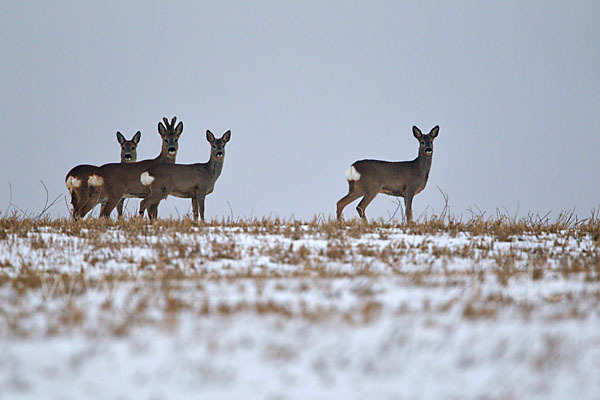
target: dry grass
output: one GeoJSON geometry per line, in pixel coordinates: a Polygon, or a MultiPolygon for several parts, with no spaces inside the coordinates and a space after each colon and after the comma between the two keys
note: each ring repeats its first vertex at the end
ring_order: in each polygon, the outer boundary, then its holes
{"type": "MultiPolygon", "coordinates": [[[[199,226],[189,219],[149,221],[137,218],[118,220],[90,219],[75,221],[64,219],[0,217],[0,293],[6,301],[0,305],[0,328],[19,336],[28,335],[30,319],[37,313],[45,316],[45,334],[52,335],[74,330],[88,331],[96,335],[100,328],[118,336],[126,335],[137,326],[150,323],[170,330],[179,316],[189,314],[201,317],[217,315],[227,318],[240,313],[252,313],[280,318],[300,318],[317,323],[369,324],[387,313],[455,314],[468,321],[493,319],[511,309],[524,318],[530,318],[540,306],[517,300],[501,292],[483,295],[476,289],[487,282],[498,282],[500,290],[519,280],[541,284],[552,273],[567,279],[579,279],[590,284],[600,282],[600,220],[595,216],[581,222],[566,214],[555,221],[531,218],[516,220],[503,216],[492,218],[475,217],[467,221],[433,217],[409,226],[381,221],[365,224],[355,220],[344,222],[316,218],[310,221],[271,219],[235,220],[214,220],[199,226]],[[417,309],[404,303],[391,308],[379,298],[373,284],[394,279],[398,291],[413,288],[463,288],[465,295],[432,305],[428,303],[417,309]],[[366,279],[369,284],[352,292],[352,304],[344,307],[336,300],[345,295],[332,288],[332,281],[366,279]],[[259,293],[248,299],[212,298],[206,291],[206,284],[222,289],[239,285],[241,290],[259,293]],[[279,292],[294,294],[292,302],[261,297],[262,289],[271,282],[277,282],[279,292]],[[44,263],[44,258],[64,254],[67,270],[44,263]],[[101,293],[94,316],[88,312],[86,294],[101,293]],[[304,297],[315,291],[327,302],[310,307],[304,297]],[[44,299],[41,304],[25,306],[31,296],[44,299]],[[124,300],[114,298],[113,293],[127,291],[124,300]],[[456,269],[455,264],[469,262],[470,268],[456,269]],[[73,256],[81,256],[73,266],[68,263],[73,256]],[[117,263],[122,270],[109,268],[117,263]]],[[[551,313],[557,318],[584,318],[591,311],[575,297],[568,311],[556,309],[551,313]]],[[[588,299],[598,307],[600,298],[596,293],[588,299]]]]}

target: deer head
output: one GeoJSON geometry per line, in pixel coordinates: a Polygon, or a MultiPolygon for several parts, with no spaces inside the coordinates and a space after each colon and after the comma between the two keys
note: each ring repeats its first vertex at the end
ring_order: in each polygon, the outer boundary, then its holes
{"type": "Polygon", "coordinates": [[[439,126],[435,126],[430,132],[429,134],[423,135],[419,128],[413,125],[412,131],[413,129],[413,134],[418,141],[419,139],[420,145],[419,150],[419,154],[427,157],[431,157],[433,153],[433,141],[438,135],[439,130],[439,126]]]}
{"type": "Polygon", "coordinates": [[[179,122],[176,127],[175,124],[177,117],[173,117],[170,123],[166,117],[164,117],[163,122],[159,122],[158,127],[158,131],[163,141],[162,146],[161,154],[165,154],[170,158],[175,158],[178,150],[178,140],[183,130],[183,126],[182,122],[179,122]]]}

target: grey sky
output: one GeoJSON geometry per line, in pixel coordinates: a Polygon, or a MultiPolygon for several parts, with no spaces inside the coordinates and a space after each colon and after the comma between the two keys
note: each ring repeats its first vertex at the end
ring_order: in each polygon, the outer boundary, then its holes
{"type": "MultiPolygon", "coordinates": [[[[208,128],[218,136],[232,129],[223,173],[207,202],[207,218],[229,214],[228,200],[236,216],[292,216],[309,218],[318,213],[333,215],[336,201],[348,191],[343,172],[350,163],[361,158],[404,160],[416,158],[418,142],[410,134],[413,123],[427,133],[437,123],[441,127],[428,186],[413,202],[416,217],[428,206],[439,212],[444,202],[436,186],[448,193],[452,212],[463,213],[475,206],[492,213],[497,207],[542,213],[573,208],[583,217],[600,204],[598,169],[600,102],[600,1],[425,2],[281,1],[257,2],[34,2],[4,1],[0,7],[2,156],[0,174],[0,209],[7,209],[10,181],[15,205],[38,212],[44,203],[43,179],[52,195],[67,194],[63,179],[70,168],[79,163],[101,164],[120,160],[115,133],[118,129],[129,139],[139,129],[142,133],[138,159],[156,157],[161,146],[156,126],[161,117],[177,115],[184,124],[178,163],[205,162],[210,152],[204,133],[208,128]]],[[[380,195],[367,210],[368,217],[384,217],[395,208],[392,197],[380,195]]],[[[160,216],[190,211],[189,200],[170,198],[161,205],[160,216]]],[[[51,216],[67,216],[65,202],[52,208],[51,216]]],[[[345,217],[355,217],[354,203],[345,210],[345,217]]],[[[137,201],[128,201],[129,209],[137,208],[137,201]]]]}

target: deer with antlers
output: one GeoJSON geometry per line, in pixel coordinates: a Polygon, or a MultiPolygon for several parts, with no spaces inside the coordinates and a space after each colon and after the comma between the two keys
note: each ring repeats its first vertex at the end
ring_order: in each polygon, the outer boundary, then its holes
{"type": "MultiPolygon", "coordinates": [[[[109,217],[111,212],[123,198],[128,197],[144,198],[148,193],[148,189],[139,182],[139,177],[142,172],[157,165],[174,163],[178,149],[178,141],[183,129],[182,121],[175,126],[177,118],[173,117],[170,123],[167,118],[163,118],[163,122],[159,122],[158,131],[162,139],[162,145],[161,152],[156,158],[128,164],[111,163],[100,166],[90,177],[88,181],[90,186],[96,188],[99,194],[94,204],[103,203],[100,213],[100,217],[109,217]]],[[[149,208],[148,213],[153,216],[157,215],[157,204],[156,207],[149,208]]],[[[84,209],[80,212],[84,215],[89,209],[84,209]]]]}

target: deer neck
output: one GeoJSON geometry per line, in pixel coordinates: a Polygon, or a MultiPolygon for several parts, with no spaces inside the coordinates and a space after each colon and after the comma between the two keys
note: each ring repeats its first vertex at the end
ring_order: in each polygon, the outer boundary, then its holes
{"type": "Polygon", "coordinates": [[[207,165],[208,171],[211,177],[215,180],[219,177],[222,171],[224,160],[219,161],[214,157],[212,155],[207,165]]]}
{"type": "Polygon", "coordinates": [[[419,166],[419,170],[426,176],[428,176],[431,167],[432,161],[432,156],[426,156],[422,155],[419,151],[419,154],[416,160],[415,160],[418,166],[419,166]]]}

